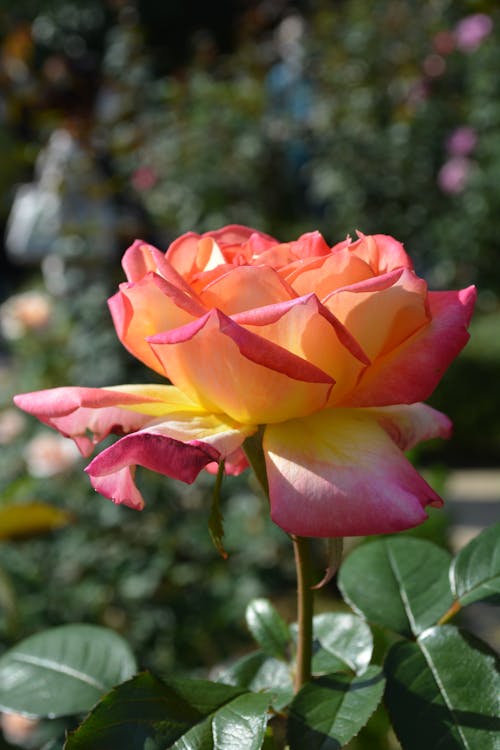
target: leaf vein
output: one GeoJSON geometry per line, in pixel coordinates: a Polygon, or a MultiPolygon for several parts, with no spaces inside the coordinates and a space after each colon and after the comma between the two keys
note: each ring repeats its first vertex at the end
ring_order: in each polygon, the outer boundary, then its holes
{"type": "Polygon", "coordinates": [[[411,607],[409,599],[404,588],[404,583],[399,570],[396,560],[395,560],[391,549],[389,545],[387,545],[387,549],[388,559],[394,576],[398,585],[401,600],[403,604],[410,626],[412,632],[417,636],[418,633],[416,621],[411,607]]]}
{"type": "Polygon", "coordinates": [[[465,750],[471,750],[471,746],[469,745],[454,711],[452,703],[448,695],[444,684],[439,676],[439,672],[433,662],[431,655],[425,647],[423,641],[419,640],[419,645],[423,653],[435,681],[442,695],[446,705],[452,717],[454,725],[464,745],[465,750]]]}
{"type": "Polygon", "coordinates": [[[17,652],[11,656],[15,660],[35,666],[38,666],[57,673],[64,674],[98,689],[101,691],[106,691],[106,686],[97,680],[92,676],[66,665],[51,660],[20,652],[17,652]]]}

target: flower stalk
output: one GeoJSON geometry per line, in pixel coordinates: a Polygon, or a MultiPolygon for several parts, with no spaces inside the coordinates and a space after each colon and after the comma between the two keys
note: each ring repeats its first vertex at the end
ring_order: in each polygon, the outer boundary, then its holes
{"type": "Polygon", "coordinates": [[[295,692],[299,691],[304,684],[310,681],[312,673],[311,667],[312,657],[313,623],[314,596],[310,548],[310,540],[304,537],[292,536],[297,576],[298,626],[298,634],[295,679],[295,692]]]}

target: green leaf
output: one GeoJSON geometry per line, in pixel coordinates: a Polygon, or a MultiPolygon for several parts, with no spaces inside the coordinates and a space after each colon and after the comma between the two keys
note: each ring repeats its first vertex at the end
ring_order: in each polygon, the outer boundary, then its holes
{"type": "Polygon", "coordinates": [[[55,717],[85,712],[105,693],[114,685],[129,677],[136,669],[135,659],[126,642],[114,632],[105,628],[88,625],[67,625],[48,630],[25,639],[0,657],[0,710],[18,712],[33,717],[55,717]]]}
{"type": "Polygon", "coordinates": [[[267,722],[268,697],[247,692],[239,688],[207,681],[182,679],[163,682],[149,673],[142,673],[113,689],[94,709],[76,731],[69,735],[64,750],[109,750],[114,747],[123,750],[134,750],[145,748],[152,750],[259,750],[262,744],[267,722]]]}
{"type": "Polygon", "coordinates": [[[227,559],[228,555],[224,548],[223,543],[224,530],[223,525],[223,519],[220,507],[220,492],[223,478],[225,463],[223,459],[219,464],[217,475],[213,490],[211,511],[208,524],[210,536],[215,547],[223,559],[227,559]]]}
{"type": "Polygon", "coordinates": [[[387,686],[385,699],[397,734],[405,750],[421,750],[425,748],[438,748],[442,750],[498,750],[500,746],[500,680],[496,668],[497,657],[485,644],[450,625],[431,628],[423,633],[416,643],[400,642],[392,646],[386,661],[387,686]]]}
{"type": "Polygon", "coordinates": [[[293,684],[289,666],[282,661],[268,656],[261,651],[254,651],[231,664],[218,674],[217,681],[227,684],[245,688],[254,692],[265,692],[269,693],[272,705],[276,710],[280,710],[290,702],[293,696],[293,684]]]}
{"type": "Polygon", "coordinates": [[[357,673],[362,673],[369,665],[373,649],[373,640],[371,631],[367,624],[356,615],[345,613],[325,613],[313,617],[314,652],[312,662],[312,670],[314,674],[351,670],[357,673]]]}
{"type": "Polygon", "coordinates": [[[408,537],[391,537],[360,546],[352,552],[341,567],[338,584],[343,596],[353,609],[372,622],[389,628],[407,637],[419,634],[432,625],[449,609],[453,601],[449,580],[450,555],[446,551],[427,541],[408,537]]]}
{"type": "Polygon", "coordinates": [[[276,658],[286,659],[291,638],[290,631],[288,626],[268,600],[264,599],[255,599],[248,606],[246,612],[246,620],[248,628],[257,642],[265,653],[276,658]]]}
{"type": "Polygon", "coordinates": [[[485,600],[498,603],[500,599],[500,522],[485,530],[460,551],[452,563],[450,571],[451,587],[455,595],[463,606],[479,600],[485,600]]]}
{"type": "Polygon", "coordinates": [[[306,684],[296,696],[291,705],[288,726],[288,741],[292,750],[338,750],[353,738],[366,723],[379,704],[384,688],[384,680],[380,667],[370,666],[362,676],[351,676],[340,674],[326,675],[306,684]]]}

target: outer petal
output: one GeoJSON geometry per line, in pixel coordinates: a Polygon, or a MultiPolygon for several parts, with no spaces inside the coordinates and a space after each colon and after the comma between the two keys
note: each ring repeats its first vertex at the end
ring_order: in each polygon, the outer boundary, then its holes
{"type": "Polygon", "coordinates": [[[134,432],[149,423],[153,418],[170,413],[193,411],[193,404],[173,386],[123,386],[108,389],[64,387],[17,395],[13,398],[18,407],[37,417],[42,422],[57,430],[66,437],[73,438],[82,453],[88,457],[96,444],[112,433],[122,435],[134,432]]]}
{"type": "Polygon", "coordinates": [[[408,451],[420,442],[435,438],[450,438],[452,430],[452,422],[446,415],[423,403],[406,404],[367,408],[362,411],[375,418],[401,450],[408,451]]]}
{"type": "Polygon", "coordinates": [[[123,345],[137,358],[162,375],[166,374],[146,341],[147,337],[159,332],[172,329],[190,322],[206,312],[204,307],[177,287],[155,274],[150,273],[137,283],[120,285],[120,291],[108,300],[109,306],[117,334],[123,345]]]}
{"type": "Polygon", "coordinates": [[[215,461],[228,457],[232,458],[241,446],[244,440],[258,428],[244,427],[228,419],[219,419],[212,415],[175,414],[169,420],[151,424],[143,430],[126,436],[99,454],[86,469],[96,490],[114,501],[139,509],[144,505],[142,497],[134,482],[135,466],[139,465],[168,476],[189,483],[193,482],[201,469],[215,461]]]}
{"type": "Polygon", "coordinates": [[[357,388],[345,401],[343,405],[350,406],[371,406],[414,402],[426,400],[433,392],[447,368],[465,345],[470,337],[467,331],[477,292],[473,286],[457,292],[431,292],[428,296],[431,318],[429,324],[409,338],[398,347],[377,360],[364,373],[357,388]]]}
{"type": "Polygon", "coordinates": [[[440,504],[441,500],[410,464],[370,410],[358,409],[331,409],[303,419],[266,427],[263,446],[266,458],[272,519],[287,532],[304,536],[328,537],[366,535],[395,532],[417,525],[427,519],[423,508],[429,503],[440,504]]]}
{"type": "Polygon", "coordinates": [[[248,331],[216,309],[194,323],[150,339],[151,346],[169,372],[169,379],[194,401],[199,402],[209,412],[226,414],[241,423],[259,424],[278,421],[311,413],[324,407],[334,380],[317,367],[283,348],[248,331]]]}

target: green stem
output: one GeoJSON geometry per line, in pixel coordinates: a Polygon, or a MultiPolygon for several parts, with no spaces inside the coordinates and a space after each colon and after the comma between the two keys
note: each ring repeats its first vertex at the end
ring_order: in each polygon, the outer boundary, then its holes
{"type": "Polygon", "coordinates": [[[297,654],[295,681],[295,692],[299,691],[301,687],[311,679],[312,642],[313,634],[313,602],[314,598],[310,550],[310,539],[292,535],[292,541],[294,548],[297,578],[298,614],[298,631],[297,654]]]}
{"type": "Polygon", "coordinates": [[[450,620],[459,612],[461,608],[461,604],[459,600],[455,600],[451,606],[447,611],[438,621],[437,625],[442,625],[446,623],[450,620]]]}
{"type": "MultiPolygon", "coordinates": [[[[293,535],[291,537],[294,549],[297,577],[298,611],[298,631],[297,658],[295,680],[295,693],[311,679],[312,644],[313,630],[312,625],[314,596],[310,552],[310,539],[293,535]]],[[[264,453],[262,443],[264,429],[262,425],[255,434],[246,439],[243,448],[247,458],[267,498],[269,498],[269,490],[264,453]]]]}

